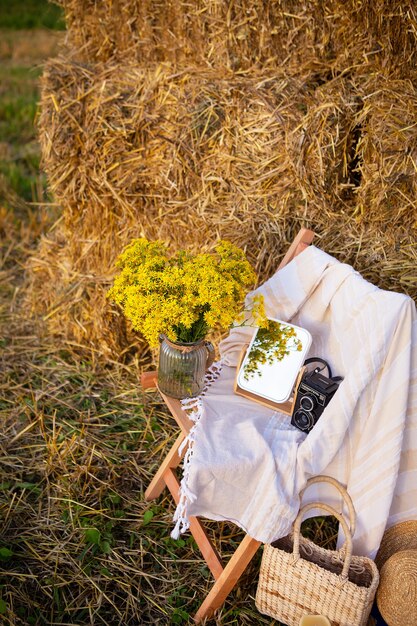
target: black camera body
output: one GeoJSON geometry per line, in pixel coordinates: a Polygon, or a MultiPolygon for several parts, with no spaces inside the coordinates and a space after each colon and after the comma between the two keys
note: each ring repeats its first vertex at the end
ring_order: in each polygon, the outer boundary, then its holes
{"type": "Polygon", "coordinates": [[[319,419],[325,408],[329,403],[339,386],[340,377],[331,378],[325,376],[320,373],[319,369],[313,370],[315,371],[304,374],[299,385],[292,415],[291,424],[306,433],[310,432],[319,419]]]}

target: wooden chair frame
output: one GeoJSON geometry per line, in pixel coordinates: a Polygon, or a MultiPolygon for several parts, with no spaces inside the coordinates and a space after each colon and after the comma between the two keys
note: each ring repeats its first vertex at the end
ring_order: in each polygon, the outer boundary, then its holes
{"type": "MultiPolygon", "coordinates": [[[[246,535],[230,558],[227,564],[223,564],[221,558],[199,519],[195,517],[190,517],[190,530],[215,580],[214,584],[194,617],[194,621],[198,623],[212,615],[223,603],[243,573],[258,549],[260,542],[246,535]]],[[[145,498],[149,501],[158,497],[166,486],[172,494],[174,501],[178,504],[180,484],[175,471],[181,462],[185,449],[179,455],[179,448],[194,424],[183,409],[179,400],[167,396],[161,393],[162,398],[175,420],[180,429],[177,439],[163,461],[145,493],[145,498]]],[[[314,232],[303,227],[290,246],[279,266],[279,270],[311,244],[314,237],[314,232]]],[[[142,389],[157,388],[157,371],[144,372],[141,378],[142,389]]]]}

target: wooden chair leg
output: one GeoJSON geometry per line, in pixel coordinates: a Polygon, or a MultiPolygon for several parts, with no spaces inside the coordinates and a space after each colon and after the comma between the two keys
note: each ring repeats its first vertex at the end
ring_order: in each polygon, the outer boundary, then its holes
{"type": "MultiPolygon", "coordinates": [[[[190,530],[199,548],[206,563],[216,580],[220,578],[224,570],[222,561],[215,547],[207,535],[205,530],[198,518],[189,516],[190,530]]],[[[179,497],[179,488],[180,484],[177,477],[172,469],[168,469],[165,475],[165,482],[175,501],[178,505],[179,497]]]]}
{"type": "Polygon", "coordinates": [[[230,559],[219,578],[215,582],[211,590],[202,604],[194,617],[194,620],[197,624],[206,618],[211,617],[216,610],[222,605],[229,594],[252,559],[261,543],[247,535],[246,535],[230,559]]]}
{"type": "Polygon", "coordinates": [[[182,455],[179,454],[179,449],[186,436],[181,432],[177,438],[171,449],[165,458],[151,482],[148,487],[145,493],[145,499],[148,501],[159,497],[166,485],[165,475],[168,469],[177,467],[180,463],[185,450],[184,450],[182,455]]]}

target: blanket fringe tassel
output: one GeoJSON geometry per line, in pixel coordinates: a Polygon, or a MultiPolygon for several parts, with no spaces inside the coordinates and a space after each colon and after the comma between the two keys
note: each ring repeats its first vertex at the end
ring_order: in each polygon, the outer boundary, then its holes
{"type": "Polygon", "coordinates": [[[179,449],[180,456],[186,446],[187,448],[184,456],[183,467],[183,476],[180,483],[179,496],[179,501],[173,519],[175,525],[171,533],[171,538],[176,540],[179,539],[180,535],[188,530],[190,525],[188,517],[188,504],[194,502],[196,495],[189,488],[189,476],[193,453],[193,449],[196,438],[196,434],[203,412],[203,408],[202,399],[211,385],[219,377],[222,367],[222,361],[214,363],[207,372],[205,378],[203,391],[198,397],[194,398],[185,399],[181,401],[182,407],[189,415],[194,424],[179,449]]]}

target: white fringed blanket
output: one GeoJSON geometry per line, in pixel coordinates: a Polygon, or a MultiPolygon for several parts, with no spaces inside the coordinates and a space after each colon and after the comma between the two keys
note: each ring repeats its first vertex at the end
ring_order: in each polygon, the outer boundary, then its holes
{"type": "MultiPolygon", "coordinates": [[[[203,396],[188,403],[195,421],[185,459],[179,504],[176,511],[174,537],[188,528],[189,515],[234,522],[256,539],[268,543],[288,533],[299,508],[298,494],[310,476],[326,474],[334,477],[347,486],[357,512],[357,529],[354,539],[354,553],[374,557],[386,526],[408,519],[417,519],[417,316],[414,302],[405,295],[384,291],[367,282],[353,269],[311,245],[256,291],[264,294],[267,314],[307,328],[314,337],[309,356],[320,356],[329,361],[334,374],[343,376],[344,380],[312,431],[307,436],[291,426],[289,417],[233,394],[233,382],[241,347],[250,340],[253,329],[234,329],[221,345],[222,366],[211,374],[209,386],[203,396]]],[[[314,485],[306,493],[306,501],[324,500],[341,510],[340,498],[326,485],[314,485]]]]}

